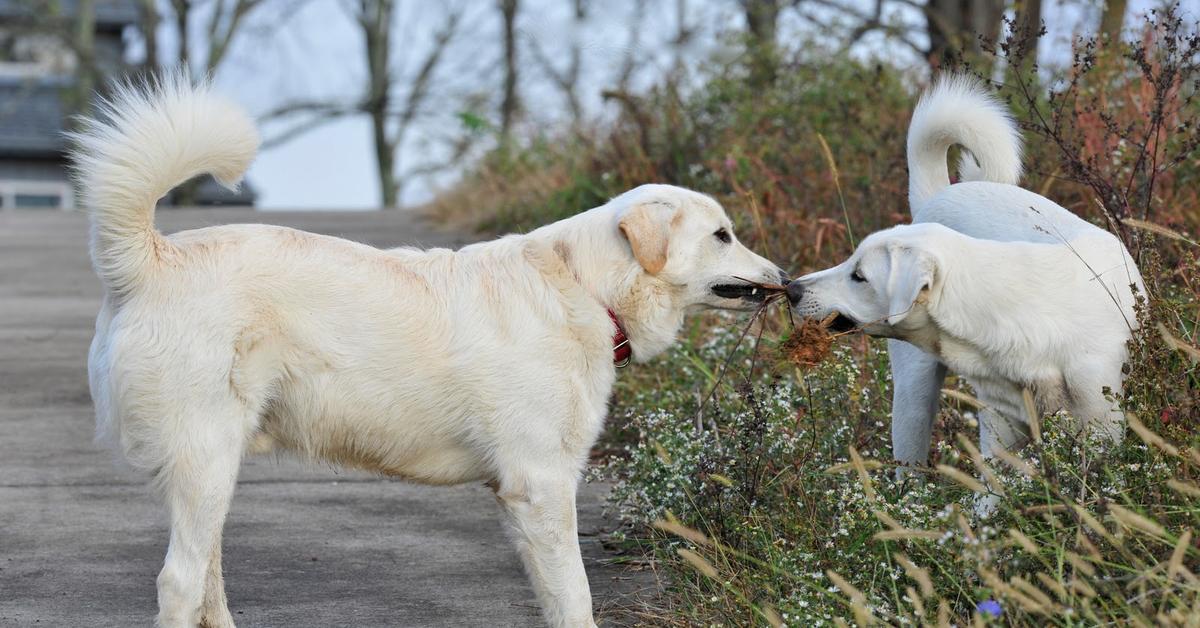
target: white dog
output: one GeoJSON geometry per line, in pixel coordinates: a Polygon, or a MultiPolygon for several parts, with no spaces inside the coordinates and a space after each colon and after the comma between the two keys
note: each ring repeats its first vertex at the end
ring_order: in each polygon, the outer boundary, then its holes
{"type": "Polygon", "coordinates": [[[614,338],[627,334],[635,360],[648,360],[672,344],[686,312],[704,308],[752,309],[765,295],[740,279],[780,282],[781,270],[737,243],[722,207],[704,195],[671,186],[646,185],[569,219],[536,230],[452,251],[384,250],[272,225],[227,225],[163,236],[153,226],[154,203],[170,188],[203,172],[234,186],[255,155],[259,137],[241,109],[177,77],[151,88],[125,88],[74,138],[79,179],[92,212],[92,258],[106,291],[88,364],[100,438],[114,439],[133,466],[153,471],[170,511],[170,543],[158,582],[159,626],[233,626],[222,585],[221,533],[242,458],[252,442],[271,444],[312,457],[436,485],[486,480],[503,506],[548,621],[555,626],[593,626],[591,598],[576,536],[575,493],[590,448],[600,432],[615,377],[614,338]]]}
{"type": "Polygon", "coordinates": [[[1113,440],[1123,435],[1123,415],[1104,392],[1121,393],[1127,343],[1136,324],[1133,287],[1144,288],[1136,266],[1120,240],[1044,197],[1015,186],[1020,174],[1020,137],[1005,108],[976,83],[964,77],[945,78],[921,99],[910,126],[907,149],[910,174],[910,201],[915,223],[871,234],[843,264],[793,280],[787,291],[797,314],[820,319],[836,313],[834,326],[888,338],[895,390],[892,429],[894,457],[905,464],[927,461],[933,424],[947,367],[966,378],[986,407],[980,414],[981,451],[988,456],[999,446],[1011,451],[1023,444],[1028,426],[1023,390],[1031,389],[1039,412],[1065,411],[1113,440]],[[960,169],[966,182],[950,185],[946,152],[955,143],[967,151],[960,169]]]}

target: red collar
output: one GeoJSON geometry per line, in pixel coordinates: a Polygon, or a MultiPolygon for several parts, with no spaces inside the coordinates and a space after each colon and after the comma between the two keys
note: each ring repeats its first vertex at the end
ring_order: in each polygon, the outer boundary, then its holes
{"type": "Polygon", "coordinates": [[[607,312],[615,328],[613,336],[613,357],[614,363],[617,368],[622,368],[626,366],[630,363],[632,356],[632,348],[629,340],[623,328],[614,313],[610,308],[607,312]]]}

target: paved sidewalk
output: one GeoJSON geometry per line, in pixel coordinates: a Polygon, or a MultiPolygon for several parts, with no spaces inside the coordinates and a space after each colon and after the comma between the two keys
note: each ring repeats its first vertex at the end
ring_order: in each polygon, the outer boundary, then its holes
{"type": "MultiPolygon", "coordinates": [[[[115,465],[113,455],[92,445],[93,420],[87,384],[86,356],[101,292],[86,253],[86,217],[80,213],[0,211],[0,626],[151,626],[155,611],[155,581],[167,543],[166,515],[139,475],[115,465]]],[[[281,459],[258,457],[245,462],[225,533],[224,561],[230,606],[240,626],[540,626],[537,605],[515,552],[502,530],[499,511],[489,490],[479,485],[433,488],[281,459]]],[[[408,213],[257,213],[244,210],[162,210],[156,222],[163,231],[234,222],[270,222],[381,245],[457,245],[455,237],[438,231],[408,213]]],[[[600,533],[613,525],[600,516],[606,486],[588,485],[580,496],[581,541],[600,621],[624,623],[612,609],[624,596],[652,585],[652,577],[615,568],[600,544],[600,533]]]]}

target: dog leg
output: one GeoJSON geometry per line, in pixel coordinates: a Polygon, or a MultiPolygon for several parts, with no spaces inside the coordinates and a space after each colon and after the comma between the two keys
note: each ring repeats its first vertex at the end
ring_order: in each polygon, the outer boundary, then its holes
{"type": "Polygon", "coordinates": [[[500,480],[496,495],[506,513],[518,549],[542,606],[547,623],[556,628],[594,628],[590,590],[578,543],[575,503],[577,478],[573,470],[548,469],[523,473],[512,473],[500,480]]]}
{"type": "Polygon", "coordinates": [[[1108,388],[1113,395],[1119,395],[1123,389],[1123,379],[1120,370],[1110,373],[1092,372],[1074,373],[1068,379],[1070,387],[1068,393],[1071,399],[1070,408],[1071,414],[1081,423],[1079,427],[1097,435],[1111,443],[1118,443],[1123,439],[1125,430],[1125,416],[1116,399],[1111,400],[1104,395],[1104,389],[1108,388]]]}
{"type": "Polygon", "coordinates": [[[204,628],[234,628],[235,624],[229,610],[223,581],[221,535],[219,530],[208,565],[200,625],[204,628]]]}
{"type": "Polygon", "coordinates": [[[157,625],[161,628],[193,628],[202,624],[215,628],[232,628],[233,623],[225,604],[220,568],[221,531],[233,495],[245,441],[244,434],[215,423],[211,415],[191,421],[185,419],[179,422],[189,433],[181,435],[172,459],[160,472],[158,480],[170,513],[171,531],[167,555],[157,581],[159,610],[157,625]]]}
{"type": "Polygon", "coordinates": [[[1030,440],[1030,435],[1022,389],[1006,382],[972,380],[970,383],[975,390],[976,397],[986,406],[977,413],[980,433],[980,451],[985,458],[994,458],[996,449],[1003,449],[1011,453],[1016,453],[1030,440]]]}
{"type": "MultiPolygon", "coordinates": [[[[1007,415],[990,406],[978,411],[977,415],[980,433],[980,451],[984,458],[992,460],[996,457],[995,452],[999,449],[1015,453],[1029,441],[1028,425],[1007,415]]],[[[996,510],[999,504],[999,496],[990,492],[986,494],[977,496],[975,503],[975,513],[981,520],[990,517],[996,510]]],[[[981,398],[984,403],[989,402],[981,398]]]]}
{"type": "MultiPolygon", "coordinates": [[[[976,412],[980,435],[979,450],[985,459],[995,459],[997,450],[1001,449],[1016,454],[1030,439],[1028,423],[1016,417],[1023,417],[1025,412],[1023,396],[1021,389],[1005,382],[982,380],[970,380],[976,396],[986,406],[976,412]]],[[[1000,502],[999,496],[990,492],[976,497],[974,510],[979,519],[986,519],[995,512],[1000,502]]]]}
{"type": "Polygon", "coordinates": [[[888,345],[894,388],[892,418],[892,438],[894,459],[905,464],[923,464],[927,462],[930,448],[932,424],[936,416],[940,400],[940,393],[946,373],[946,368],[936,357],[904,341],[890,339],[888,345]]]}

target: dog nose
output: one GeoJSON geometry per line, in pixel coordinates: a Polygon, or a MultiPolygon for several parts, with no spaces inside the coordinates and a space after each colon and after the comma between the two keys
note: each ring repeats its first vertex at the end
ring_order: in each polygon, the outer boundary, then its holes
{"type": "Polygon", "coordinates": [[[792,305],[796,305],[801,299],[804,292],[804,287],[797,281],[791,281],[786,286],[786,292],[788,300],[792,305]]]}
{"type": "Polygon", "coordinates": [[[789,282],[790,278],[786,272],[781,269],[778,270],[779,284],[786,286],[789,282]]]}

